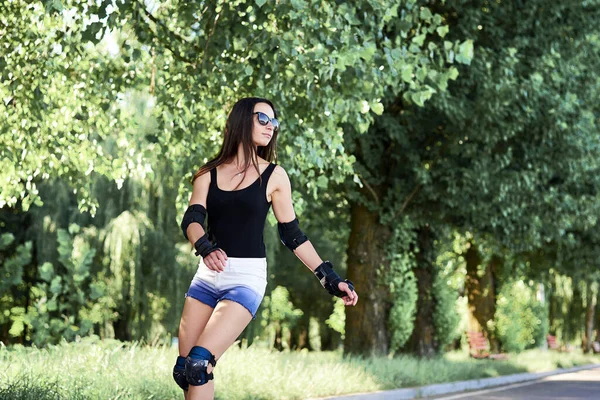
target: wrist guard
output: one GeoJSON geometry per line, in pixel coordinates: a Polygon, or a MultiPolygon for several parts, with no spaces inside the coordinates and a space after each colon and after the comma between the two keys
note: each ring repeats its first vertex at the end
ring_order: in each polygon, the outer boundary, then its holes
{"type": "Polygon", "coordinates": [[[194,243],[194,246],[196,250],[195,255],[205,257],[212,252],[219,249],[217,246],[218,245],[214,245],[208,240],[208,236],[209,235],[205,234],[194,243]]]}
{"type": "Polygon", "coordinates": [[[328,292],[330,294],[341,298],[347,295],[346,292],[339,290],[338,285],[341,281],[347,283],[351,291],[354,291],[354,287],[351,281],[346,279],[342,280],[337,273],[333,270],[333,266],[331,262],[325,261],[314,270],[314,274],[316,275],[319,280],[321,284],[328,292]]]}

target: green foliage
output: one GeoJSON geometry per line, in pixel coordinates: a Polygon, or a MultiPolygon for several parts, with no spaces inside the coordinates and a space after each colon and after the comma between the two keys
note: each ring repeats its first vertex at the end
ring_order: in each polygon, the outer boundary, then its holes
{"type": "Polygon", "coordinates": [[[345,306],[342,300],[338,298],[334,298],[334,308],[332,313],[328,319],[325,322],[330,328],[337,332],[341,334],[343,339],[345,332],[345,306]]]}
{"type": "Polygon", "coordinates": [[[60,7],[44,7],[44,3],[19,0],[4,4],[0,26],[2,53],[0,60],[0,94],[5,112],[0,113],[0,180],[4,183],[0,196],[0,208],[17,204],[27,211],[32,204],[42,205],[38,188],[41,181],[63,176],[79,196],[78,207],[83,211],[95,211],[97,203],[93,197],[89,175],[94,171],[115,180],[125,175],[138,161],[119,138],[123,125],[118,117],[119,104],[123,86],[134,87],[144,75],[141,59],[126,61],[127,50],[123,49],[119,56],[113,55],[108,47],[88,45],[83,31],[90,14],[81,12],[86,2],[70,1],[59,2],[60,7]],[[115,158],[106,154],[107,147],[113,145],[118,151],[115,158]]]}
{"type": "Polygon", "coordinates": [[[23,244],[18,244],[11,255],[11,246],[14,242],[14,236],[10,233],[5,233],[0,236],[0,311],[0,324],[9,328],[8,332],[10,336],[17,337],[22,333],[25,328],[25,309],[21,303],[14,302],[14,296],[18,296],[22,291],[26,290],[26,284],[24,281],[24,267],[31,263],[32,259],[32,243],[29,241],[23,244]]]}
{"type": "Polygon", "coordinates": [[[451,342],[457,338],[458,334],[457,329],[461,319],[460,315],[457,311],[457,306],[458,292],[451,287],[448,281],[450,278],[441,271],[438,271],[433,284],[432,291],[435,301],[435,308],[433,316],[435,331],[435,338],[438,345],[441,350],[445,349],[451,342]]]}
{"type": "Polygon", "coordinates": [[[548,330],[548,308],[536,298],[536,287],[528,285],[521,280],[505,283],[498,296],[495,319],[497,335],[500,339],[505,350],[511,352],[519,352],[529,348],[539,347],[544,343],[548,330]]]}
{"type": "Polygon", "coordinates": [[[191,173],[207,157],[215,154],[220,142],[218,132],[224,127],[225,113],[235,99],[252,93],[271,97],[280,109],[285,130],[295,135],[282,135],[280,144],[288,172],[315,196],[332,182],[339,183],[353,172],[354,157],[346,152],[340,123],[348,123],[364,133],[375,116],[383,111],[381,100],[388,90],[403,91],[407,99],[421,103],[456,78],[456,70],[444,67],[445,61],[456,58],[456,62],[468,62],[470,42],[441,40],[447,33],[441,16],[430,12],[417,1],[372,1],[360,3],[324,3],[315,8],[303,3],[236,1],[230,2],[209,2],[201,9],[186,3],[161,2],[151,6],[136,2],[86,4],[78,1],[42,4],[19,1],[11,3],[3,14],[2,35],[9,50],[3,57],[1,95],[11,111],[1,125],[6,147],[2,147],[2,181],[7,183],[0,199],[0,205],[13,205],[22,198],[25,211],[37,198],[37,181],[65,175],[77,191],[79,209],[95,212],[96,206],[87,177],[93,170],[118,182],[145,164],[143,157],[176,160],[176,177],[191,173]],[[130,90],[147,87],[154,97],[158,130],[145,133],[152,146],[128,139],[134,121],[119,117],[119,105],[130,90]],[[326,177],[316,182],[306,175],[311,170],[326,177]],[[37,142],[19,140],[22,133],[39,138],[37,142]],[[114,157],[104,157],[107,148],[118,149],[114,157]],[[140,144],[144,151],[137,154],[127,151],[140,144]]]}
{"type": "MultiPolygon", "coordinates": [[[[509,257],[526,258],[536,251],[542,262],[525,264],[530,275],[543,275],[549,263],[566,275],[589,276],[585,268],[600,255],[593,230],[597,228],[599,175],[597,137],[599,48],[597,1],[577,3],[517,2],[494,3],[401,1],[325,2],[314,8],[305,2],[219,1],[199,5],[187,2],[84,2],[67,0],[60,2],[14,1],[5,5],[0,20],[0,97],[7,112],[0,113],[0,208],[8,214],[34,211],[30,232],[2,255],[0,295],[2,326],[10,322],[10,333],[25,335],[28,319],[42,312],[40,334],[73,337],[93,329],[110,337],[116,329],[123,338],[174,333],[181,307],[181,293],[194,263],[176,228],[191,189],[184,179],[218,150],[227,112],[238,97],[256,94],[274,99],[283,123],[279,144],[280,160],[295,183],[294,202],[298,213],[316,207],[301,199],[314,197],[325,210],[313,220],[348,226],[347,201],[365,202],[395,232],[386,252],[391,268],[380,272],[381,284],[390,289],[392,349],[403,345],[412,330],[416,301],[411,226],[435,222],[486,238],[509,257]],[[56,214],[47,219],[29,207],[48,199],[56,214]],[[68,194],[61,190],[43,192],[45,183],[68,186],[68,194]],[[73,221],[84,227],[84,234],[64,231],[73,221]],[[26,293],[42,311],[25,307],[26,293]],[[96,220],[72,210],[72,201],[77,209],[98,215],[96,220]]],[[[276,281],[286,274],[294,307],[306,308],[298,293],[310,296],[304,279],[276,267],[285,257],[270,253],[276,281]]],[[[565,337],[575,339],[583,302],[578,280],[564,297],[572,321],[564,324],[565,337]]],[[[325,247],[343,271],[347,228],[333,233],[318,228],[316,237],[328,235],[325,247]]],[[[320,320],[340,321],[328,302],[319,302],[320,320]]],[[[452,324],[446,311],[435,318],[442,339],[452,324]]],[[[450,306],[450,294],[440,286],[440,312],[450,306]]]]}
{"type": "Polygon", "coordinates": [[[58,252],[59,256],[57,265],[47,262],[38,267],[39,281],[31,290],[31,294],[33,305],[27,309],[24,319],[25,323],[31,328],[30,335],[31,342],[38,346],[42,346],[52,343],[57,343],[61,340],[73,340],[77,337],[89,335],[92,331],[94,324],[102,324],[111,320],[112,314],[109,307],[114,306],[114,300],[108,295],[106,283],[93,276],[91,268],[96,251],[90,244],[90,237],[94,233],[89,231],[81,231],[78,225],[72,223],[67,230],[61,229],[57,230],[58,252]]]}
{"type": "Polygon", "coordinates": [[[588,285],[595,285],[592,279],[577,279],[564,275],[553,269],[549,273],[547,288],[547,297],[549,302],[550,314],[551,317],[549,331],[558,338],[560,343],[565,343],[580,344],[585,325],[585,308],[587,303],[590,299],[585,298],[588,290],[588,285]]]}
{"type": "Polygon", "coordinates": [[[27,242],[17,247],[13,255],[7,258],[4,257],[5,252],[14,241],[14,235],[10,233],[5,233],[0,236],[0,260],[2,267],[1,271],[0,290],[0,297],[7,293],[11,287],[16,286],[22,283],[23,267],[31,262],[32,258],[31,254],[32,246],[32,242],[27,242]]]}
{"type": "Polygon", "coordinates": [[[294,304],[289,300],[289,291],[284,287],[278,286],[269,295],[264,297],[262,307],[262,314],[263,336],[267,338],[270,344],[274,344],[277,340],[281,340],[281,348],[289,348],[289,344],[288,340],[282,340],[280,336],[289,336],[290,329],[296,324],[298,319],[303,315],[303,311],[299,309],[295,308],[294,304]]]}
{"type": "Polygon", "coordinates": [[[401,348],[409,338],[413,330],[418,293],[416,280],[413,271],[415,264],[414,253],[410,251],[411,245],[415,243],[416,238],[410,222],[406,220],[396,226],[394,234],[387,245],[386,251],[387,257],[390,261],[389,269],[383,273],[381,278],[384,285],[389,285],[392,305],[388,321],[391,337],[390,349],[395,350],[401,348]]]}

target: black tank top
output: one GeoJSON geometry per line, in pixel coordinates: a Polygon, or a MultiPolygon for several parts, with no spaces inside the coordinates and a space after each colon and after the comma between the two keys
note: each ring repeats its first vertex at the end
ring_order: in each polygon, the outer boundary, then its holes
{"type": "Polygon", "coordinates": [[[218,188],[217,183],[217,172],[215,167],[211,171],[211,181],[207,197],[207,229],[210,241],[215,244],[224,251],[228,257],[253,258],[265,258],[266,254],[263,238],[264,225],[271,203],[267,201],[266,187],[270,177],[276,165],[271,162],[261,175],[262,185],[259,178],[246,188],[232,191],[225,191],[218,188]]]}

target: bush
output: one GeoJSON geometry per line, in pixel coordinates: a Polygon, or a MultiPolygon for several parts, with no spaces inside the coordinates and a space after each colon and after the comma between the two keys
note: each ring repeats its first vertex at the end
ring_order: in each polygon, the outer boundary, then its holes
{"type": "Polygon", "coordinates": [[[435,279],[433,286],[433,292],[436,304],[434,313],[435,337],[441,351],[443,351],[458,335],[457,329],[460,322],[460,316],[457,311],[457,301],[458,295],[456,291],[448,285],[447,278],[443,272],[439,271],[435,279]]]}
{"type": "Polygon", "coordinates": [[[502,348],[509,352],[520,352],[529,348],[539,347],[543,342],[548,332],[548,316],[547,307],[536,299],[536,290],[522,281],[505,283],[498,297],[495,319],[496,323],[496,332],[502,343],[502,348]]]}

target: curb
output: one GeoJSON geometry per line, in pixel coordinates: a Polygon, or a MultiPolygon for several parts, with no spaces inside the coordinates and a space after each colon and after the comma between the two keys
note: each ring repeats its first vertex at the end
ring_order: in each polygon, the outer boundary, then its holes
{"type": "Polygon", "coordinates": [[[354,394],[310,399],[311,400],[386,400],[415,399],[456,393],[482,389],[499,386],[536,380],[550,376],[574,372],[589,369],[600,368],[600,364],[590,364],[586,365],[565,369],[559,369],[547,372],[531,373],[523,373],[490,378],[486,378],[448,383],[428,385],[414,388],[398,389],[393,390],[354,394]]]}

